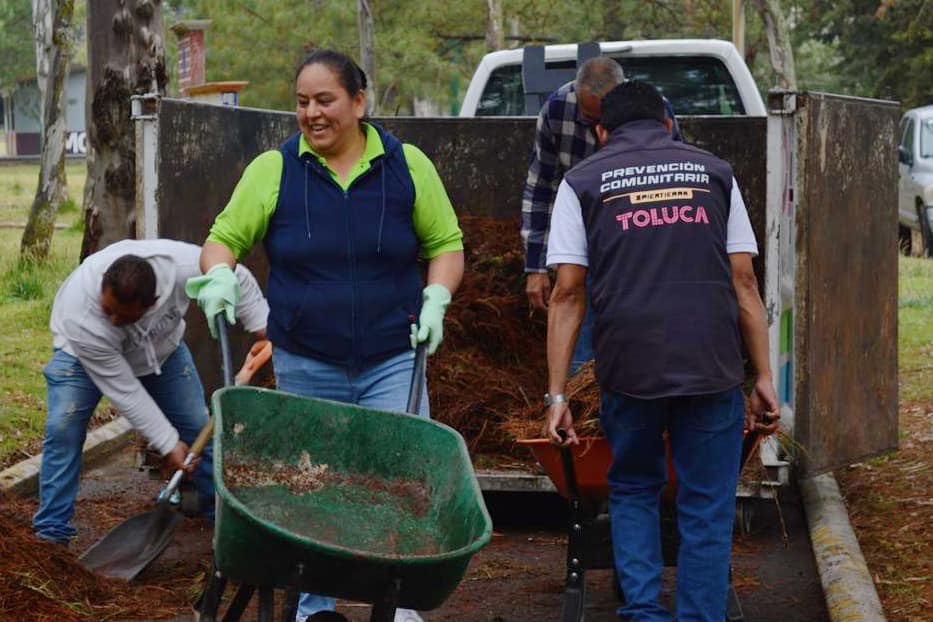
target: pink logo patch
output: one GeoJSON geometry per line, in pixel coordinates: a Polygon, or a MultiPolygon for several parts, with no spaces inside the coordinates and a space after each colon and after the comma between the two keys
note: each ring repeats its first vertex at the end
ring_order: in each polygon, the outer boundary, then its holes
{"type": "Polygon", "coordinates": [[[616,219],[621,225],[625,232],[633,225],[639,228],[643,228],[648,226],[657,227],[669,225],[681,222],[696,224],[709,224],[707,212],[703,206],[682,205],[678,206],[633,210],[616,215],[616,219]]]}

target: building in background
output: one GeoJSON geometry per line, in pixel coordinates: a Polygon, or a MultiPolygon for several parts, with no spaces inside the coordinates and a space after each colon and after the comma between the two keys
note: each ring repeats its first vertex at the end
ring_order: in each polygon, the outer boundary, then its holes
{"type": "MultiPolygon", "coordinates": [[[[37,156],[41,150],[41,119],[38,88],[34,77],[20,81],[17,89],[10,97],[4,98],[0,97],[0,107],[4,139],[0,147],[5,153],[0,152],[4,156],[37,156]]],[[[87,152],[86,125],[85,111],[87,71],[85,67],[77,66],[71,68],[65,88],[66,105],[65,110],[67,135],[66,142],[66,153],[70,156],[85,156],[87,152]]]]}
{"type": "Polygon", "coordinates": [[[239,102],[239,92],[249,83],[244,81],[229,81],[205,82],[206,48],[204,34],[211,24],[211,20],[181,20],[171,27],[178,39],[178,89],[182,97],[213,104],[238,106],[239,102]]]}
{"type": "MultiPolygon", "coordinates": [[[[180,97],[217,105],[239,105],[239,92],[249,83],[245,81],[205,81],[206,44],[204,34],[211,24],[210,20],[181,20],[171,27],[178,40],[178,92],[180,97]]],[[[41,151],[41,121],[38,87],[34,77],[19,81],[19,86],[10,97],[0,97],[0,157],[37,156],[41,151]]],[[[71,156],[87,156],[86,118],[87,68],[82,66],[71,66],[66,86],[66,155],[71,156]]]]}

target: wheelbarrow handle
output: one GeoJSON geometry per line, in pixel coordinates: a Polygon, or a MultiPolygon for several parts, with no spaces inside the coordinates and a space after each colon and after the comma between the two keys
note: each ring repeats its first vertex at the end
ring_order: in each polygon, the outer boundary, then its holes
{"type": "Polygon", "coordinates": [[[425,380],[427,357],[427,342],[420,342],[416,348],[413,372],[406,412],[417,415],[419,411],[425,380]]]}
{"type": "Polygon", "coordinates": [[[219,343],[221,351],[223,379],[225,387],[232,387],[235,383],[232,362],[231,348],[227,326],[223,312],[216,314],[213,320],[216,324],[219,343]]]}

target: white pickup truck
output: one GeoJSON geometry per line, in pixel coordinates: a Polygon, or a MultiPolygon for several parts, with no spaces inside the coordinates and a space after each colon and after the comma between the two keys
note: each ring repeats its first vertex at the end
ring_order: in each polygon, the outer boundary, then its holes
{"type": "MultiPolygon", "coordinates": [[[[600,42],[598,53],[615,59],[622,66],[627,79],[638,79],[653,84],[670,100],[677,115],[735,115],[766,116],[765,105],[749,69],[733,44],[727,41],[704,39],[673,39],[600,42]]],[[[537,92],[551,91],[573,78],[577,64],[578,44],[543,45],[543,68],[548,77],[534,76],[529,79],[528,68],[523,72],[524,49],[503,50],[486,54],[478,66],[467,89],[459,117],[536,115],[535,99],[527,97],[526,86],[534,81],[537,92]]]]}

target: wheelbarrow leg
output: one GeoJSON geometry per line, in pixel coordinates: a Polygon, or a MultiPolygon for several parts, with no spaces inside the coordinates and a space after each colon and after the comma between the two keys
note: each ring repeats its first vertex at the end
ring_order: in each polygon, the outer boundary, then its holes
{"type": "Polygon", "coordinates": [[[207,585],[202,593],[197,607],[199,615],[200,622],[214,622],[216,621],[221,598],[226,585],[226,580],[212,563],[211,573],[207,585]]]}
{"type": "Polygon", "coordinates": [[[274,622],[274,591],[272,587],[259,587],[259,609],[258,622],[274,622]]]}
{"type": "Polygon", "coordinates": [[[393,622],[395,616],[401,584],[401,578],[395,578],[390,582],[385,591],[381,600],[375,603],[372,610],[370,622],[393,622]]]}
{"type": "Polygon", "coordinates": [[[585,523],[571,450],[563,447],[561,454],[565,479],[568,491],[570,510],[567,552],[567,576],[561,616],[562,622],[579,622],[583,620],[586,593],[585,584],[584,564],[585,542],[585,523]]]}
{"type": "Polygon", "coordinates": [[[250,601],[255,591],[255,586],[242,584],[238,588],[232,601],[227,610],[222,622],[238,622],[250,601]]]}
{"type": "Polygon", "coordinates": [[[585,525],[580,511],[578,499],[572,499],[571,504],[571,517],[570,532],[568,536],[566,589],[564,595],[561,618],[562,622],[581,622],[584,618],[584,610],[586,595],[585,576],[583,560],[584,546],[584,531],[585,525]]]}

